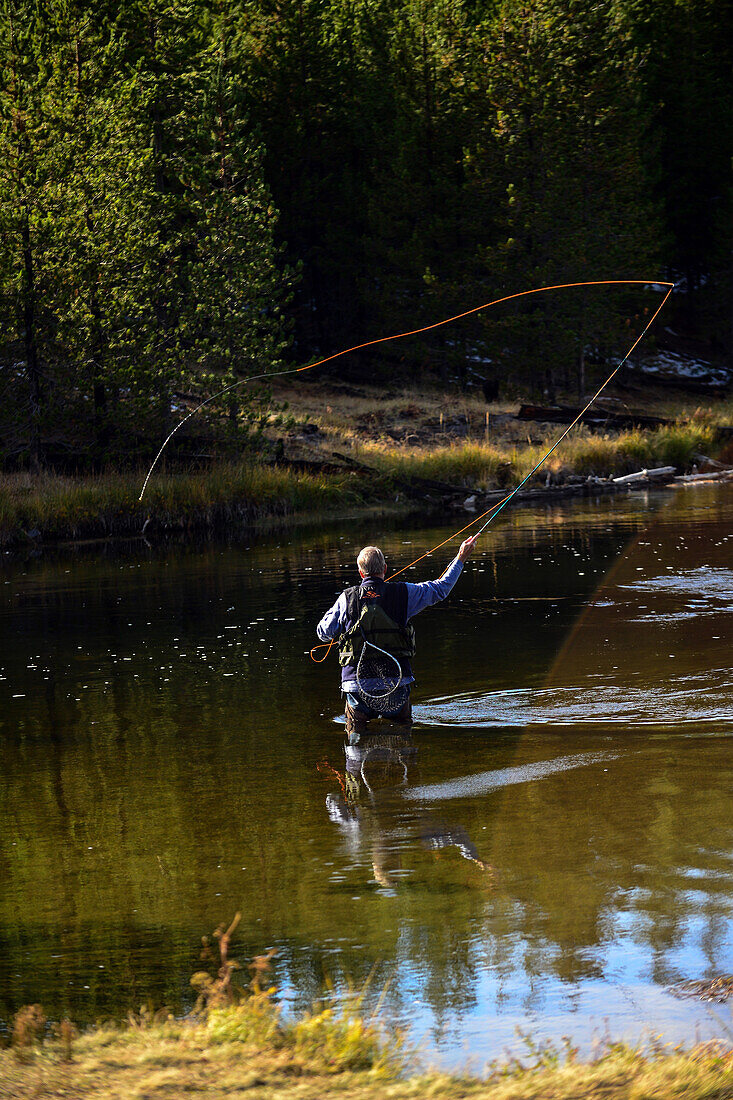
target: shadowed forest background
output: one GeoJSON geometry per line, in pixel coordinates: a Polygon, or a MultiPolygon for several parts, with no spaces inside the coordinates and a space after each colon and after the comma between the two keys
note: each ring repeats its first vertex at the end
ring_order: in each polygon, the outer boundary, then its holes
{"type": "MultiPolygon", "coordinates": [[[[302,363],[378,336],[424,325],[504,294],[560,282],[653,276],[681,281],[666,323],[725,355],[731,351],[731,9],[719,0],[604,0],[591,6],[572,0],[212,0],[165,3],[6,0],[0,12],[0,462],[7,468],[53,466],[86,469],[147,458],[191,402],[240,377],[302,363]]],[[[653,292],[585,290],[546,296],[333,364],[334,374],[384,379],[459,381],[471,365],[490,382],[554,397],[556,390],[583,392],[612,357],[623,354],[659,299],[653,292]]],[[[238,389],[215,409],[220,431],[237,447],[267,394],[238,389]]]]}

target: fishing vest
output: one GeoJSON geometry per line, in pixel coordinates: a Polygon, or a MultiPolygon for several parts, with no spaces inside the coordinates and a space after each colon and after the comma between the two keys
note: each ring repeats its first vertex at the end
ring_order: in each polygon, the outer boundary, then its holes
{"type": "Polygon", "coordinates": [[[346,627],[339,640],[339,656],[342,683],[355,680],[357,665],[365,640],[394,656],[399,663],[403,676],[412,676],[410,660],[415,654],[415,634],[413,625],[407,622],[407,585],[403,582],[386,582],[378,578],[368,578],[360,585],[349,588],[343,593],[346,599],[347,621],[346,627]]]}

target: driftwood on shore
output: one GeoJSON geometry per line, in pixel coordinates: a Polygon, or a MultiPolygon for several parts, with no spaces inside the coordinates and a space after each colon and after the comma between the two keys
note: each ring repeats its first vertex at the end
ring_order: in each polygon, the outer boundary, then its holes
{"type": "Polygon", "coordinates": [[[724,470],[718,470],[682,475],[675,478],[675,483],[680,484],[699,484],[717,482],[724,482],[733,481],[733,469],[729,468],[724,470]]]}
{"type": "MultiPolygon", "coordinates": [[[[650,486],[659,487],[670,483],[675,479],[674,470],[671,474],[658,478],[650,478],[644,471],[637,475],[632,475],[633,480],[623,481],[619,484],[615,479],[592,476],[561,485],[549,485],[539,488],[521,490],[512,497],[511,503],[528,503],[559,500],[565,498],[603,495],[645,488],[650,486]]],[[[470,511],[488,508],[504,499],[511,490],[501,490],[485,493],[474,493],[463,502],[463,507],[470,511]]]]}
{"type": "Polygon", "coordinates": [[[618,485],[627,484],[645,479],[656,480],[669,480],[675,476],[677,469],[673,466],[665,466],[652,469],[646,469],[633,473],[612,478],[613,482],[618,485]]]}
{"type": "MultiPolygon", "coordinates": [[[[677,476],[675,467],[668,466],[650,470],[643,470],[619,477],[602,478],[592,475],[569,484],[522,490],[513,497],[512,502],[525,503],[549,501],[570,497],[593,496],[652,488],[670,488],[699,484],[733,482],[733,468],[677,476]]],[[[484,493],[474,493],[463,501],[463,507],[470,511],[489,508],[507,497],[506,489],[484,493]]]]}

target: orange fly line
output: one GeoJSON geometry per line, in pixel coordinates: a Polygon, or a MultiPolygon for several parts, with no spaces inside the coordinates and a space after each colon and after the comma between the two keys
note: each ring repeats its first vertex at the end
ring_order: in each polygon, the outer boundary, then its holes
{"type": "MultiPolygon", "coordinates": [[[[665,296],[643,329],[625,355],[575,418],[550,448],[516,487],[502,499],[467,524],[390,576],[389,581],[400,575],[485,519],[483,524],[476,533],[477,538],[552,454],[575,426],[626,362],[643,338],[666,303],[674,288],[674,283],[658,280],[597,280],[577,283],[560,284],[521,292],[498,299],[439,322],[406,333],[380,338],[336,354],[311,365],[316,366],[338,356],[370,345],[424,332],[510,300],[535,294],[574,287],[608,285],[639,285],[668,287],[665,296]]],[[[310,653],[311,659],[316,663],[322,663],[328,656],[335,640],[312,647],[310,653]],[[320,648],[327,650],[320,658],[315,655],[320,648]]]]}
{"type": "Polygon", "coordinates": [[[275,372],[265,372],[239,380],[223,388],[200,403],[175,426],[164,440],[147,473],[138,500],[142,500],[152,473],[168,443],[187,421],[207,405],[242,385],[258,380],[305,372],[358,350],[433,330],[502,303],[523,297],[556,290],[583,286],[622,285],[667,286],[669,290],[662,303],[640,336],[619,365],[618,370],[622,366],[663,306],[675,284],[658,280],[601,280],[578,282],[538,288],[520,292],[496,299],[450,317],[416,329],[374,339],[337,352],[307,365],[275,372]]]}

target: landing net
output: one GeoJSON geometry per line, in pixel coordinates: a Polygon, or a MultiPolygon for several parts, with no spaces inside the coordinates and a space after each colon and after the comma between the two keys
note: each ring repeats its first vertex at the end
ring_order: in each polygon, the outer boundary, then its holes
{"type": "Polygon", "coordinates": [[[397,659],[390,653],[364,639],[356,670],[356,679],[359,697],[372,710],[380,714],[394,714],[404,706],[409,694],[409,687],[402,684],[402,669],[397,659]]]}

